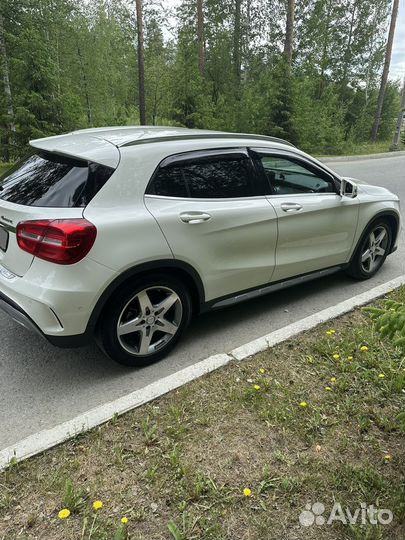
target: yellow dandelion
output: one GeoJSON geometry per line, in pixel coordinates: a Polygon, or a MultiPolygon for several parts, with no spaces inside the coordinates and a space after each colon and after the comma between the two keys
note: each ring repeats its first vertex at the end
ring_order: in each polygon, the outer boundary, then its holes
{"type": "Polygon", "coordinates": [[[102,508],[103,506],[103,502],[101,500],[97,500],[93,502],[93,509],[97,511],[98,510],[102,508]]]}
{"type": "Polygon", "coordinates": [[[332,332],[330,331],[326,331],[326,335],[332,335],[332,332]]]}
{"type": "Polygon", "coordinates": [[[335,378],[334,376],[330,378],[330,382],[332,383],[336,383],[336,376],[335,378]]]}
{"type": "Polygon", "coordinates": [[[324,388],[326,389],[324,390],[328,391],[331,391],[332,389],[332,388],[328,386],[324,388]]]}
{"type": "Polygon", "coordinates": [[[338,359],[340,358],[340,355],[336,353],[333,355],[333,358],[337,360],[338,359]]]}
{"type": "Polygon", "coordinates": [[[303,408],[307,407],[307,402],[303,401],[302,400],[299,404],[300,407],[303,408]]]}
{"type": "Polygon", "coordinates": [[[257,392],[258,391],[260,390],[260,386],[256,384],[255,383],[254,388],[257,392]]]}
{"type": "Polygon", "coordinates": [[[252,496],[252,492],[250,488],[244,488],[243,493],[244,496],[246,497],[250,497],[252,496]]]}
{"type": "Polygon", "coordinates": [[[262,375],[263,374],[267,371],[263,368],[260,368],[259,371],[262,375]]]}
{"type": "Polygon", "coordinates": [[[121,518],[121,523],[124,525],[128,524],[128,518],[125,516],[121,518]]]}
{"type": "Polygon", "coordinates": [[[360,349],[361,351],[365,352],[369,350],[367,346],[361,346],[360,349]]]}
{"type": "Polygon", "coordinates": [[[348,356],[347,359],[349,361],[353,360],[353,356],[348,356]]]}
{"type": "Polygon", "coordinates": [[[385,378],[385,374],[384,373],[380,373],[378,376],[379,379],[384,379],[385,378]]]}
{"type": "Polygon", "coordinates": [[[386,454],[385,456],[384,454],[384,460],[387,462],[392,460],[392,456],[390,454],[386,454]]]}
{"type": "Polygon", "coordinates": [[[67,519],[70,515],[71,513],[69,509],[65,508],[61,510],[60,510],[58,514],[58,518],[64,520],[62,519],[67,519]]]}

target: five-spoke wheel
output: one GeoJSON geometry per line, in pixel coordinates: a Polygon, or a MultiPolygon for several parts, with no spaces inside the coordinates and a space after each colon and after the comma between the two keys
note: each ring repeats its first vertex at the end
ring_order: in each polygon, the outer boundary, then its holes
{"type": "Polygon", "coordinates": [[[178,279],[157,274],[149,277],[138,278],[135,283],[129,283],[123,288],[106,308],[99,327],[98,338],[99,343],[106,354],[115,360],[126,365],[137,366],[147,365],[158,360],[167,354],[174,346],[189,321],[191,314],[191,302],[189,290],[178,279]]]}
{"type": "Polygon", "coordinates": [[[365,249],[362,255],[361,261],[363,270],[369,273],[374,271],[374,269],[379,268],[381,259],[386,255],[389,239],[389,235],[385,225],[382,224],[372,229],[368,236],[364,245],[365,249]]]}
{"type": "Polygon", "coordinates": [[[135,294],[124,307],[118,319],[117,330],[118,339],[122,347],[132,355],[147,355],[157,351],[163,346],[168,343],[177,332],[182,318],[182,304],[178,294],[169,288],[163,287],[149,287],[135,294]]]}
{"type": "Polygon", "coordinates": [[[392,234],[390,225],[385,221],[376,221],[366,230],[356,251],[353,256],[349,266],[346,271],[350,275],[358,279],[367,279],[371,277],[377,272],[384,262],[389,252],[391,245],[392,234]]]}

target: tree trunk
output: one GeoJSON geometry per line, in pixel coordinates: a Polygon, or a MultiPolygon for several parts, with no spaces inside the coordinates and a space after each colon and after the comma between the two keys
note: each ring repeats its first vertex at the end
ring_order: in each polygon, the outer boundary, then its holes
{"type": "Polygon", "coordinates": [[[371,138],[374,143],[377,139],[378,131],[380,122],[384,99],[385,92],[389,73],[393,42],[397,17],[398,13],[399,0],[394,0],[392,10],[391,19],[388,37],[385,54],[385,58],[382,76],[380,86],[374,122],[371,135],[371,138]]]}
{"type": "Polygon", "coordinates": [[[146,125],[146,117],[145,94],[145,80],[144,57],[144,40],[143,21],[142,4],[142,0],[136,0],[137,33],[138,51],[138,76],[139,98],[139,116],[141,125],[146,125]]]}
{"type": "Polygon", "coordinates": [[[295,0],[287,0],[288,2],[287,8],[286,31],[284,46],[284,54],[286,58],[289,65],[291,65],[292,60],[293,44],[294,25],[295,7],[295,0]]]}
{"type": "Polygon", "coordinates": [[[7,113],[8,118],[7,127],[9,132],[6,143],[3,157],[6,161],[10,161],[10,148],[12,144],[12,135],[16,130],[14,120],[14,113],[11,87],[9,77],[9,72],[7,52],[4,36],[4,26],[2,14],[0,12],[0,64],[2,68],[3,74],[4,94],[5,92],[7,113]]]}
{"type": "Polygon", "coordinates": [[[80,46],[78,46],[77,49],[81,72],[83,85],[83,89],[85,94],[86,106],[86,110],[88,126],[92,126],[92,113],[89,94],[88,89],[88,85],[86,72],[83,60],[82,52],[81,51],[80,46]]]}
{"type": "Polygon", "coordinates": [[[240,82],[241,70],[241,0],[235,0],[235,5],[234,28],[234,32],[233,39],[234,37],[233,50],[233,59],[235,75],[238,83],[240,82]]]}
{"type": "Polygon", "coordinates": [[[357,6],[357,2],[355,0],[352,8],[350,20],[350,24],[344,57],[344,62],[342,76],[342,80],[341,82],[343,89],[347,83],[348,72],[349,70],[349,65],[351,58],[351,51],[353,35],[353,31],[357,6]]]}
{"type": "Polygon", "coordinates": [[[402,124],[404,116],[405,108],[405,79],[404,77],[402,91],[402,96],[399,114],[398,115],[397,124],[391,148],[392,151],[399,151],[400,149],[400,137],[402,124]]]}
{"type": "Polygon", "coordinates": [[[205,57],[204,34],[204,23],[203,4],[203,0],[197,0],[197,30],[198,52],[198,62],[200,75],[204,78],[205,72],[205,57]]]}
{"type": "Polygon", "coordinates": [[[328,61],[327,55],[328,51],[330,34],[331,19],[332,7],[332,0],[329,0],[327,4],[325,16],[325,26],[322,49],[322,53],[320,65],[321,70],[317,97],[319,100],[322,96],[325,84],[325,73],[328,61]]]}

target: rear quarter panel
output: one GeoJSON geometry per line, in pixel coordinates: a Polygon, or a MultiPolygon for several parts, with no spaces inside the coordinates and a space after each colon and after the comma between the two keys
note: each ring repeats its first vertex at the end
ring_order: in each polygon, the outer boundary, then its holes
{"type": "Polygon", "coordinates": [[[120,273],[134,266],[148,261],[173,258],[171,251],[157,223],[144,204],[143,196],[146,183],[143,174],[143,163],[138,153],[124,153],[118,168],[106,184],[84,210],[84,217],[94,224],[97,229],[97,237],[94,245],[88,256],[98,262],[120,273]]]}

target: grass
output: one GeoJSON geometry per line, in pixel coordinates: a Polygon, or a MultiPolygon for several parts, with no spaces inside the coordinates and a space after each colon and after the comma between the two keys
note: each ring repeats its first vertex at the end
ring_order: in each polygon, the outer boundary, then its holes
{"type": "Polygon", "coordinates": [[[4,163],[0,162],[0,176],[9,169],[12,165],[12,163],[4,163]]]}
{"type": "MultiPolygon", "coordinates": [[[[357,156],[355,155],[367,155],[390,152],[390,150],[392,143],[391,139],[387,141],[379,141],[375,143],[369,142],[355,144],[351,142],[347,142],[343,147],[341,151],[334,154],[323,155],[319,157],[328,157],[332,155],[357,156]]],[[[403,150],[405,149],[404,144],[400,143],[400,149],[403,150]]]]}
{"type": "MultiPolygon", "coordinates": [[[[12,465],[0,475],[0,538],[40,538],[65,539],[75,538],[189,539],[274,539],[278,538],[327,539],[402,539],[404,535],[404,413],[405,361],[400,351],[378,334],[366,313],[358,310],[331,322],[320,326],[241,363],[236,362],[93,430],[27,461],[12,465]],[[338,502],[353,513],[364,503],[393,511],[394,520],[387,525],[358,522],[348,526],[336,521],[329,525],[301,526],[298,517],[306,505],[317,501],[324,504],[327,518],[334,503],[338,502]],[[65,520],[58,519],[58,511],[68,507],[72,514],[65,520]],[[95,512],[91,504],[99,498],[104,507],[95,512]],[[128,526],[120,523],[123,515],[129,519],[128,526]],[[250,496],[243,495],[246,488],[251,490],[250,496]]],[[[404,300],[404,289],[399,289],[391,296],[404,300]]]]}

